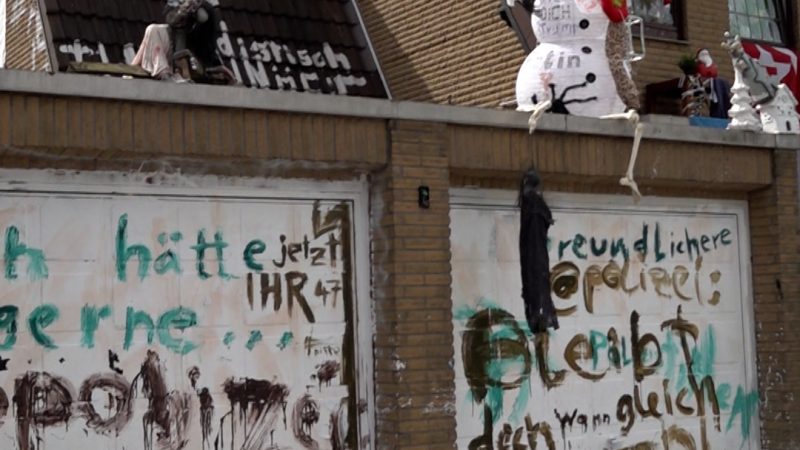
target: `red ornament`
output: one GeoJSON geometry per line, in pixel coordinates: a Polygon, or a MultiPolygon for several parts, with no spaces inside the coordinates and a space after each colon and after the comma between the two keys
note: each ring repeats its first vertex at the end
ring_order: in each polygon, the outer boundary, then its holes
{"type": "Polygon", "coordinates": [[[627,4],[627,0],[602,0],[602,7],[605,13],[611,22],[617,23],[621,22],[625,20],[629,14],[627,4]]]}

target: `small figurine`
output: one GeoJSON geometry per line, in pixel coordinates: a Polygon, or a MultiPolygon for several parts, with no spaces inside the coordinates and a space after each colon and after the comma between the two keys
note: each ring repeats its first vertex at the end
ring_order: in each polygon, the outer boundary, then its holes
{"type": "Polygon", "coordinates": [[[772,101],[766,104],[756,106],[756,108],[760,114],[761,123],[764,132],[775,134],[800,134],[800,117],[796,110],[798,102],[788,87],[784,84],[780,84],[772,101]]]}
{"type": "Polygon", "coordinates": [[[735,79],[731,91],[733,95],[731,99],[732,106],[729,111],[728,115],[732,119],[727,128],[735,130],[758,131],[762,129],[761,122],[752,103],[766,102],[774,97],[775,90],[769,82],[765,71],[748,55],[743,51],[740,36],[732,37],[728,31],[724,33],[725,40],[721,45],[728,51],[731,56],[735,73],[735,79]]]}
{"type": "Polygon", "coordinates": [[[732,59],[735,72],[741,75],[741,81],[749,88],[750,94],[756,104],[762,104],[771,100],[774,96],[777,90],[777,86],[771,82],[765,68],[743,50],[740,36],[731,37],[729,32],[724,33],[725,40],[722,44],[723,48],[727,49],[732,59]]]}

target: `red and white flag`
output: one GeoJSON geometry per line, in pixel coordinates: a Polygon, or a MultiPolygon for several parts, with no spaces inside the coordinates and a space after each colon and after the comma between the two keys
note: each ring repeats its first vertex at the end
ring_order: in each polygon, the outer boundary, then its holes
{"type": "Polygon", "coordinates": [[[766,70],[771,79],[776,85],[782,83],[788,86],[796,98],[800,99],[800,77],[798,77],[798,54],[793,50],[761,43],[747,42],[743,42],[743,47],[746,53],[757,60],[766,70]]]}

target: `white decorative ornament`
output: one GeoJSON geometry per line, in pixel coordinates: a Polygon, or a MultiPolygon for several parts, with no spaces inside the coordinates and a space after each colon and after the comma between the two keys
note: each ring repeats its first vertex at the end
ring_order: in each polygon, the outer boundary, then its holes
{"type": "Polygon", "coordinates": [[[757,93],[757,99],[761,101],[771,99],[773,94],[774,90],[765,79],[765,71],[751,58],[743,51],[740,36],[731,36],[730,32],[725,32],[722,46],[730,53],[735,73],[735,80],[731,90],[733,95],[731,99],[731,107],[728,113],[731,121],[726,129],[733,130],[758,131],[762,129],[761,121],[753,105],[755,99],[750,89],[755,89],[757,93]]]}
{"type": "Polygon", "coordinates": [[[730,130],[736,130],[757,131],[761,130],[761,123],[756,111],[752,104],[752,98],[750,95],[749,88],[742,80],[741,70],[735,69],[735,81],[731,89],[733,95],[731,99],[731,107],[728,114],[731,119],[730,123],[726,128],[730,130]]]}
{"type": "Polygon", "coordinates": [[[780,84],[772,101],[766,104],[756,107],[760,114],[761,123],[764,132],[775,134],[800,134],[800,115],[797,114],[796,108],[798,103],[793,94],[785,84],[780,84]]]}

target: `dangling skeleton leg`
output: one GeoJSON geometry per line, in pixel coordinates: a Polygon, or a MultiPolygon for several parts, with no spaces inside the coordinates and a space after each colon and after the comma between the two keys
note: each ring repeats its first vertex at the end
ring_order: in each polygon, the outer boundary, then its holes
{"type": "Polygon", "coordinates": [[[619,180],[620,185],[629,187],[636,202],[640,200],[642,196],[639,190],[633,174],[640,144],[644,130],[644,124],[640,123],[640,118],[636,110],[632,109],[622,114],[613,114],[600,117],[603,119],[624,119],[630,122],[634,127],[634,140],[627,170],[624,177],[619,180]]]}
{"type": "Polygon", "coordinates": [[[552,102],[550,100],[546,100],[535,104],[530,117],[528,121],[529,129],[529,134],[533,134],[538,124],[539,120],[546,110],[547,110],[552,106],[552,102]]]}

